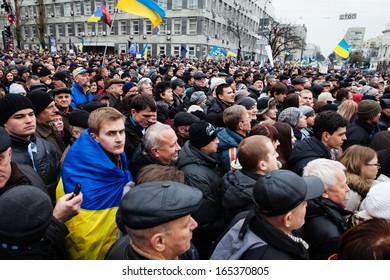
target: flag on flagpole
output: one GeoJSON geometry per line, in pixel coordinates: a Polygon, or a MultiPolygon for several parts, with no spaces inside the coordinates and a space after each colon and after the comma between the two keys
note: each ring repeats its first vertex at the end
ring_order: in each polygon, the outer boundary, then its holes
{"type": "Polygon", "coordinates": [[[228,56],[235,57],[236,59],[238,52],[238,50],[237,49],[229,48],[228,52],[227,53],[228,56]]]}
{"type": "Polygon", "coordinates": [[[349,55],[351,51],[351,47],[348,44],[343,38],[334,50],[334,52],[338,55],[343,58],[347,58],[349,55]]]}
{"type": "Polygon", "coordinates": [[[140,16],[149,18],[152,23],[152,28],[156,28],[163,20],[166,14],[165,10],[158,4],[152,0],[118,0],[117,8],[128,13],[140,16]]]}
{"type": "Polygon", "coordinates": [[[284,54],[288,56],[289,54],[290,56],[291,50],[287,50],[289,49],[285,50],[284,54]]]}
{"type": "Polygon", "coordinates": [[[133,55],[138,53],[138,44],[136,43],[132,43],[129,49],[128,54],[133,54],[133,55]]]}
{"type": "Polygon", "coordinates": [[[225,56],[226,58],[227,54],[226,51],[222,48],[220,47],[215,45],[211,50],[210,55],[215,56],[225,56]]]}
{"type": "Polygon", "coordinates": [[[101,4],[94,13],[87,21],[88,22],[97,22],[100,20],[110,26],[111,26],[112,22],[111,18],[104,4],[101,4]]]}
{"type": "Polygon", "coordinates": [[[84,36],[81,40],[81,42],[79,46],[80,52],[83,52],[84,40],[84,36]]]}
{"type": "Polygon", "coordinates": [[[39,48],[39,53],[43,53],[44,51],[42,44],[41,42],[39,48]]]}
{"type": "Polygon", "coordinates": [[[183,53],[185,56],[188,51],[184,46],[181,46],[181,51],[180,49],[181,53],[183,53]]]}
{"type": "Polygon", "coordinates": [[[148,41],[144,46],[140,53],[143,58],[146,59],[147,59],[148,53],[148,41]]]}

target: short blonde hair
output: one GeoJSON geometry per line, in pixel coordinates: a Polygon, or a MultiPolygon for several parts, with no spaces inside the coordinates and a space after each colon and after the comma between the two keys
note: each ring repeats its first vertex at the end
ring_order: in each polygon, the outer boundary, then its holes
{"type": "Polygon", "coordinates": [[[114,108],[110,107],[103,107],[93,111],[90,115],[88,121],[88,125],[91,133],[93,133],[98,134],[102,126],[105,121],[115,121],[119,119],[125,120],[125,116],[119,112],[119,111],[114,108]]]}

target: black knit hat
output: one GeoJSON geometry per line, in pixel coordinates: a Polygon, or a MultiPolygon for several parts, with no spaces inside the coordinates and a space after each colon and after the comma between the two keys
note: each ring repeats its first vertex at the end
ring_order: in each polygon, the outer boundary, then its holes
{"type": "Polygon", "coordinates": [[[12,188],[3,193],[0,197],[0,211],[3,215],[0,215],[0,242],[3,243],[15,245],[29,245],[41,240],[52,218],[52,213],[53,209],[51,201],[48,195],[36,187],[21,185],[12,188]]]}
{"type": "Polygon", "coordinates": [[[4,126],[4,122],[5,124],[11,116],[18,111],[29,108],[35,110],[34,106],[30,99],[24,96],[17,94],[7,94],[4,98],[0,99],[0,126],[4,126]]]}
{"type": "Polygon", "coordinates": [[[38,91],[33,91],[27,94],[27,96],[31,101],[33,104],[35,108],[35,114],[38,115],[48,107],[49,105],[53,100],[53,99],[47,92],[40,90],[36,90],[38,91]]]}
{"type": "Polygon", "coordinates": [[[189,132],[189,138],[190,144],[194,147],[199,149],[207,145],[217,137],[217,133],[215,128],[209,123],[205,121],[194,122],[190,127],[189,132]]]}
{"type": "Polygon", "coordinates": [[[358,119],[363,120],[367,120],[371,119],[380,113],[382,109],[381,108],[380,104],[376,101],[372,100],[363,100],[359,102],[357,112],[358,119]]]}
{"type": "Polygon", "coordinates": [[[78,109],[74,109],[68,116],[69,122],[70,125],[87,129],[89,127],[88,125],[88,121],[90,113],[85,110],[78,109]]]}
{"type": "Polygon", "coordinates": [[[48,68],[44,67],[39,71],[38,76],[39,77],[43,77],[45,76],[52,75],[52,73],[48,68]]]}
{"type": "Polygon", "coordinates": [[[1,127],[0,128],[0,154],[7,150],[10,146],[11,144],[11,140],[9,135],[5,129],[1,127]]]}
{"type": "Polygon", "coordinates": [[[192,114],[187,112],[180,112],[176,114],[174,118],[174,126],[177,127],[182,126],[191,125],[196,122],[200,120],[199,118],[192,114]]]}

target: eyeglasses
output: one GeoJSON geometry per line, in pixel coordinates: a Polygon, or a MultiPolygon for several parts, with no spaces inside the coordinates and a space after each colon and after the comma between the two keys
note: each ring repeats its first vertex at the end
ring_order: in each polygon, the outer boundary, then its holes
{"type": "Polygon", "coordinates": [[[376,166],[379,170],[381,167],[382,166],[378,163],[374,164],[364,164],[367,166],[376,166]]]}

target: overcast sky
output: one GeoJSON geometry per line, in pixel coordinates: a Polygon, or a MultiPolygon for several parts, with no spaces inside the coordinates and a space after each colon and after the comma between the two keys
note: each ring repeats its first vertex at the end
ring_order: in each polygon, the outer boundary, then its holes
{"type": "Polygon", "coordinates": [[[364,40],[382,35],[382,31],[385,30],[386,23],[390,23],[390,0],[354,0],[273,0],[272,4],[275,8],[275,15],[277,20],[283,23],[288,23],[305,24],[308,31],[307,42],[316,44],[320,46],[322,54],[326,57],[330,54],[342,38],[349,27],[366,27],[364,40]],[[339,15],[347,13],[357,13],[357,20],[339,20],[339,15]]]}

